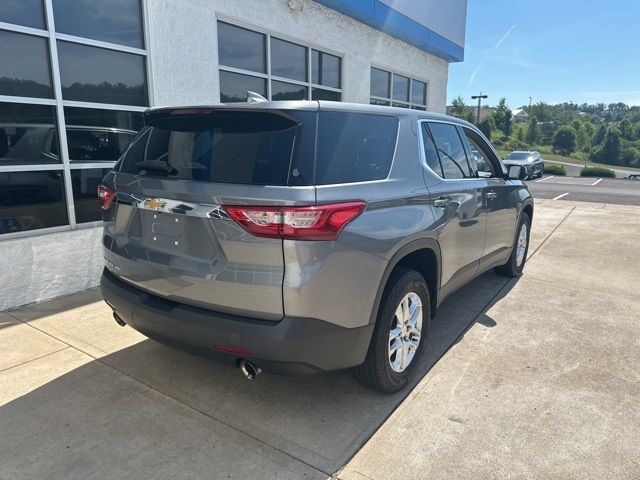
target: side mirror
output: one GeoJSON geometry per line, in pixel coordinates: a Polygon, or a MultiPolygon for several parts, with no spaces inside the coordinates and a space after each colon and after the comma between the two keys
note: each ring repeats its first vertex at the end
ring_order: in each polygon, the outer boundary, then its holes
{"type": "Polygon", "coordinates": [[[524,180],[527,176],[527,169],[522,166],[516,165],[514,165],[509,167],[507,176],[509,180],[524,180]]]}

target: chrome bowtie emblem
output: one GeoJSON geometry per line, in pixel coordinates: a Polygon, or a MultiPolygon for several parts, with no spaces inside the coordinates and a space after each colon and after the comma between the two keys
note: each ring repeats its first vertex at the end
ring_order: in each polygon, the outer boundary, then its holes
{"type": "Polygon", "coordinates": [[[151,198],[144,201],[144,207],[154,210],[159,210],[163,209],[166,204],[167,203],[155,198],[151,198]]]}

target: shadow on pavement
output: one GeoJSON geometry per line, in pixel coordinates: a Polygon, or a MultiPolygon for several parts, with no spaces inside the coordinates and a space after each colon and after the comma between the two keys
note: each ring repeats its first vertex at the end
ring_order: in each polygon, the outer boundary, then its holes
{"type": "MultiPolygon", "coordinates": [[[[150,340],[145,341],[80,366],[0,408],[0,475],[34,478],[43,472],[67,478],[120,477],[137,470],[145,478],[172,478],[176,476],[225,475],[265,478],[282,470],[297,470],[291,478],[320,474],[309,467],[331,475],[348,461],[409,393],[409,389],[394,395],[384,395],[364,388],[346,371],[307,376],[281,376],[263,375],[253,382],[246,381],[237,369],[176,351],[150,340]],[[245,472],[250,458],[241,453],[252,444],[258,445],[258,455],[276,451],[277,462],[265,462],[245,472]],[[137,380],[149,388],[142,387],[131,379],[137,380]]],[[[511,290],[515,283],[488,272],[448,298],[432,322],[427,346],[412,387],[423,377],[475,321],[494,327],[495,322],[482,313],[511,290]]]]}

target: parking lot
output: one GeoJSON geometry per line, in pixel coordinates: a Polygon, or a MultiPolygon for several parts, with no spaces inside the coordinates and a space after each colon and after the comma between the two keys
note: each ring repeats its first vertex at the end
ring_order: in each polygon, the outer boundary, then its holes
{"type": "Polygon", "coordinates": [[[97,289],[0,314],[0,478],[128,479],[133,478],[334,478],[358,480],[400,478],[640,478],[640,336],[637,323],[640,316],[640,206],[576,202],[571,195],[561,200],[539,199],[534,217],[529,261],[522,279],[509,281],[488,272],[446,300],[432,325],[425,355],[412,390],[389,396],[365,389],[344,372],[302,377],[263,376],[249,383],[234,369],[164,347],[114,322],[97,289]]]}
{"type": "Polygon", "coordinates": [[[635,180],[560,176],[546,175],[539,179],[526,182],[530,190],[535,197],[541,199],[555,199],[559,200],[591,202],[603,204],[635,205],[640,207],[640,181],[635,180]]]}

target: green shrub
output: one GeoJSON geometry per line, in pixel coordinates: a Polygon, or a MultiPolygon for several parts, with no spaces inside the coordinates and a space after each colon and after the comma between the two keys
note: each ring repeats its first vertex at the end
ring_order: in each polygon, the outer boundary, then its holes
{"type": "Polygon", "coordinates": [[[527,151],[531,148],[530,147],[528,143],[520,141],[516,139],[511,138],[503,144],[504,148],[511,151],[522,150],[527,151]]]}
{"type": "Polygon", "coordinates": [[[623,151],[622,156],[622,161],[623,165],[627,166],[636,167],[640,167],[640,149],[633,147],[628,147],[623,151]]]}
{"type": "Polygon", "coordinates": [[[582,177],[602,177],[615,178],[615,172],[611,169],[603,167],[585,167],[581,170],[580,175],[582,177]]]}
{"type": "Polygon", "coordinates": [[[544,169],[544,173],[547,174],[561,176],[566,176],[567,173],[565,168],[564,165],[558,164],[545,164],[544,169]]]}

